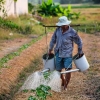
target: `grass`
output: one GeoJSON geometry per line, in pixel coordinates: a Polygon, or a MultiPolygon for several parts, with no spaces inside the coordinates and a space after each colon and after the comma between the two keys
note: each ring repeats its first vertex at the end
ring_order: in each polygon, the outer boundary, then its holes
{"type": "Polygon", "coordinates": [[[22,37],[20,38],[25,37],[26,37],[30,35],[37,35],[37,36],[45,34],[45,32],[44,27],[40,25],[33,20],[30,20],[33,18],[29,15],[22,15],[20,16],[16,18],[17,17],[11,17],[13,16],[8,17],[7,20],[12,21],[12,22],[17,24],[17,25],[22,27],[22,29],[25,29],[25,32],[22,32],[23,34],[20,33],[20,35],[17,31],[15,32],[14,30],[7,28],[0,28],[1,32],[0,30],[0,40],[8,40],[17,38],[22,37]],[[13,35],[9,35],[12,34],[13,33],[13,35]]]}
{"type": "Polygon", "coordinates": [[[9,30],[7,30],[0,28],[0,41],[4,40],[8,40],[17,38],[21,38],[25,37],[25,36],[21,34],[15,33],[9,30]]]}
{"type": "Polygon", "coordinates": [[[18,17],[9,16],[7,19],[12,21],[20,26],[23,26],[29,23],[30,21],[31,16],[27,15],[21,15],[18,17]]]}
{"type": "Polygon", "coordinates": [[[85,5],[77,6],[72,6],[73,9],[77,9],[75,8],[79,9],[83,8],[81,9],[86,8],[100,8],[100,5],[87,4],[83,4],[85,5]]]}
{"type": "MultiPolygon", "coordinates": [[[[100,8],[100,5],[98,4],[92,4],[85,3],[81,4],[72,4],[71,3],[72,9],[77,9],[90,8],[100,8]]],[[[64,8],[68,6],[66,5],[62,5],[64,8]]]]}

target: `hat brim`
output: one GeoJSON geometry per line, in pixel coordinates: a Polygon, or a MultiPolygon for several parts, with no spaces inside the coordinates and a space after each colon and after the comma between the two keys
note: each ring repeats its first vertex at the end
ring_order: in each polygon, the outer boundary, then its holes
{"type": "Polygon", "coordinates": [[[68,21],[64,23],[57,22],[59,23],[56,23],[57,26],[69,25],[71,22],[72,21],[68,21]]]}

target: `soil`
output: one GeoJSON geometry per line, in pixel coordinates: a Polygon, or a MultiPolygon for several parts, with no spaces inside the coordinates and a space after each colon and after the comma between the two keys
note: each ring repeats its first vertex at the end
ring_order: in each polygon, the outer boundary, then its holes
{"type": "MultiPolygon", "coordinates": [[[[79,33],[83,41],[83,49],[84,53],[86,56],[89,62],[90,66],[89,70],[86,70],[88,71],[81,73],[83,72],[76,72],[72,73],[72,77],[71,78],[70,83],[68,86],[68,87],[67,91],[58,92],[50,91],[52,92],[52,96],[47,98],[47,100],[100,100],[100,67],[99,69],[100,63],[100,48],[99,50],[100,44],[100,38],[99,36],[91,35],[92,34],[79,33]]],[[[16,81],[18,77],[19,73],[21,73],[23,69],[30,65],[31,61],[32,61],[37,57],[38,57],[43,54],[43,53],[46,49],[46,39],[44,36],[42,39],[38,41],[34,44],[22,52],[20,56],[17,56],[13,59],[8,62],[7,65],[11,67],[7,68],[2,68],[0,72],[0,94],[9,93],[11,86],[16,84],[16,81]]],[[[34,95],[34,94],[29,92],[27,93],[19,92],[17,93],[16,93],[13,99],[14,100],[28,100],[28,98],[30,95],[34,95]]],[[[51,38],[52,34],[48,34],[48,44],[51,38]]],[[[75,44],[74,54],[78,53],[77,52],[77,47],[75,44]]],[[[75,65],[74,66],[75,68],[75,65]]],[[[41,68],[42,70],[42,67],[41,68]]]]}
{"type": "Polygon", "coordinates": [[[31,42],[31,38],[17,38],[19,39],[10,40],[6,40],[2,42],[0,42],[0,58],[2,58],[6,55],[17,50],[20,46],[24,44],[29,42],[30,40],[31,42]]]}

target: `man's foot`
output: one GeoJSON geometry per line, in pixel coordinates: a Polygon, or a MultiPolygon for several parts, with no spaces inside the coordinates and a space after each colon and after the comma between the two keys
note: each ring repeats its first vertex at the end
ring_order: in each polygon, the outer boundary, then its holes
{"type": "Polygon", "coordinates": [[[63,91],[64,90],[64,86],[61,86],[61,91],[63,91]]]}
{"type": "Polygon", "coordinates": [[[63,90],[67,91],[67,88],[66,88],[63,90]]]}
{"type": "Polygon", "coordinates": [[[67,85],[69,84],[65,83],[64,86],[64,90],[67,90],[67,85]]]}
{"type": "Polygon", "coordinates": [[[64,79],[61,84],[61,90],[64,90],[64,79]]]}

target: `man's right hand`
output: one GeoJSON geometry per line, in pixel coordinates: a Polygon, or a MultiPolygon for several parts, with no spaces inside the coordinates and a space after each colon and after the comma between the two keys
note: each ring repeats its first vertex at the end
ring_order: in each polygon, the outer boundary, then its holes
{"type": "Polygon", "coordinates": [[[48,52],[49,56],[52,52],[52,50],[49,50],[48,52]]]}

